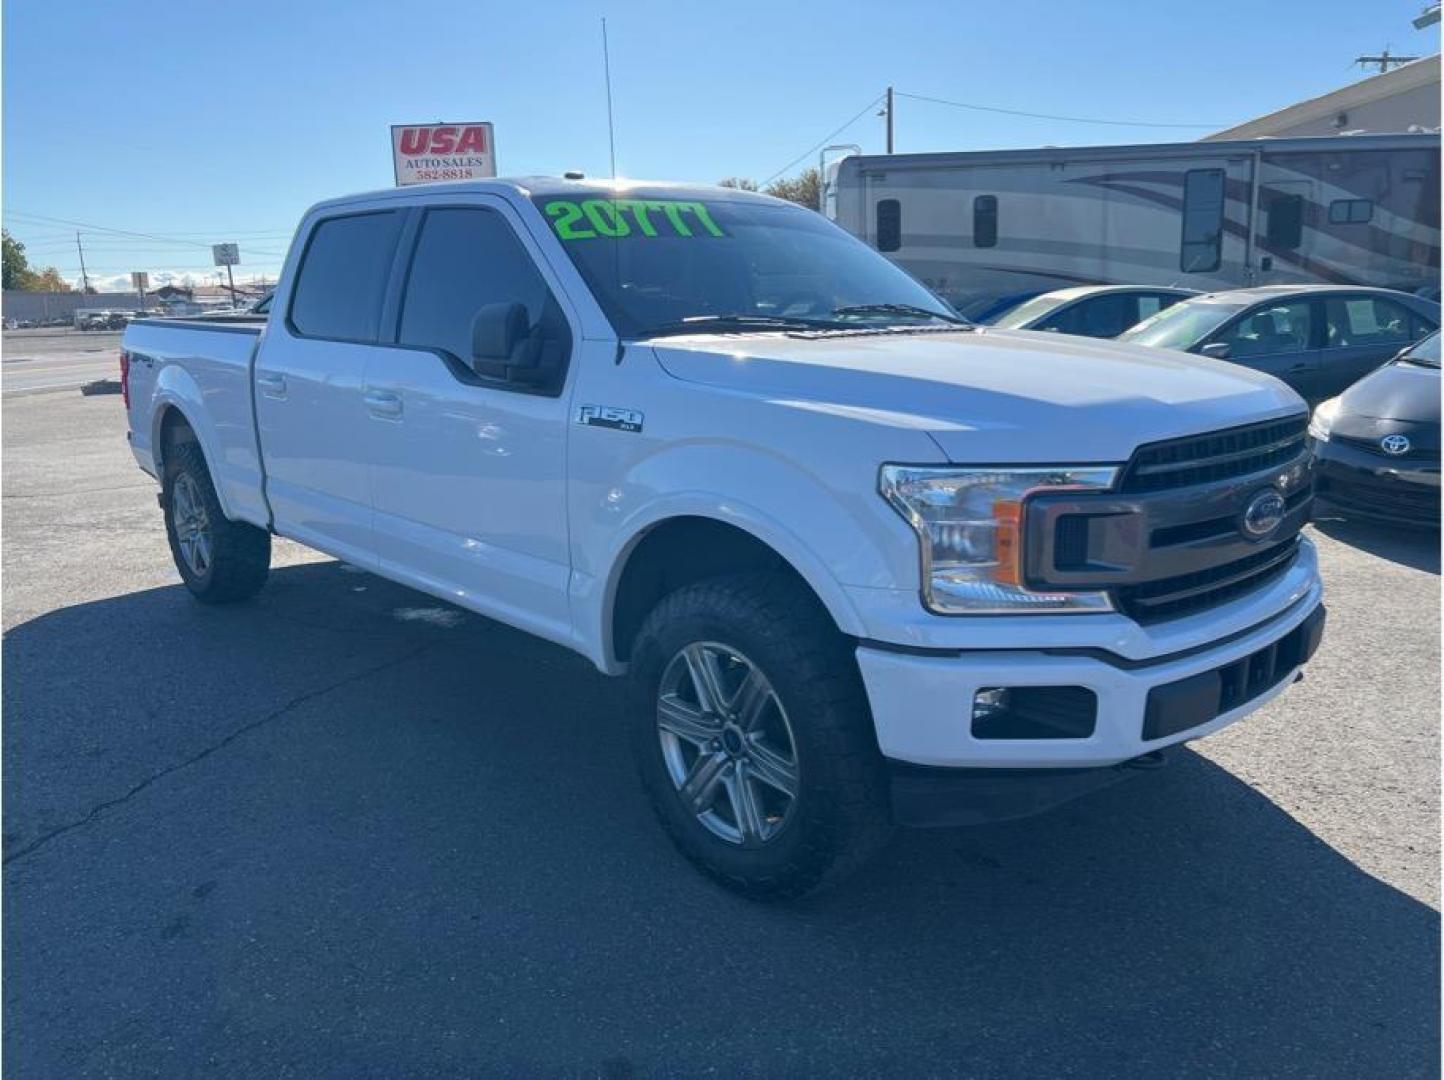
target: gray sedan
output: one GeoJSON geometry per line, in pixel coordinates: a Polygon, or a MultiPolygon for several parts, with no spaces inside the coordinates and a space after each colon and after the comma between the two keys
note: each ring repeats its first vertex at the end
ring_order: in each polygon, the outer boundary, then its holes
{"type": "Polygon", "coordinates": [[[1379,288],[1328,285],[1264,286],[1209,294],[1190,299],[1158,313],[1119,336],[1120,341],[1181,350],[1245,365],[1280,378],[1311,403],[1332,397],[1397,354],[1400,349],[1439,328],[1441,305],[1411,294],[1379,288]]]}

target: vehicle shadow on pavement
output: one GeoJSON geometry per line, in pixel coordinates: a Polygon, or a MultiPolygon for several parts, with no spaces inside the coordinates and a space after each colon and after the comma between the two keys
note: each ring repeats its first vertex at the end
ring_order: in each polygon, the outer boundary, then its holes
{"type": "Polygon", "coordinates": [[[57,610],[15,627],[5,638],[5,973],[6,1065],[37,1075],[251,1073],[313,1075],[405,1074],[1159,1076],[1172,1075],[1431,1076],[1438,1063],[1439,923],[1436,911],[1363,872],[1261,793],[1195,753],[1039,818],[985,827],[902,833],[878,862],[833,892],[792,905],[756,906],[709,885],[674,854],[652,821],[615,724],[618,688],[573,654],[332,562],[278,569],[258,601],[225,609],[201,607],[173,586],[57,610]]]}
{"type": "Polygon", "coordinates": [[[1316,508],[1312,527],[1332,538],[1381,558],[1416,569],[1439,575],[1441,567],[1440,531],[1378,523],[1345,516],[1329,508],[1316,508]]]}

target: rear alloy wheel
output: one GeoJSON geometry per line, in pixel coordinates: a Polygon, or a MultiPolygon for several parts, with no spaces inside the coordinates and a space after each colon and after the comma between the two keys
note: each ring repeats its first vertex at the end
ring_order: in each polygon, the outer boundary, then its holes
{"type": "Polygon", "coordinates": [[[270,533],[249,524],[230,520],[223,513],[200,445],[193,441],[177,441],[166,452],[162,503],[168,540],[176,567],[189,591],[205,603],[229,603],[254,596],[266,582],[270,559],[270,533]]]}
{"type": "Polygon", "coordinates": [[[737,648],[711,641],[690,644],[678,652],[664,669],[657,700],[657,725],[665,767],[682,801],[705,828],[724,841],[749,847],[765,844],[787,826],[801,784],[796,743],[786,712],[765,674],[737,648]]]}
{"type": "Polygon", "coordinates": [[[186,565],[197,578],[202,578],[209,572],[214,546],[214,537],[209,518],[193,477],[187,473],[177,475],[172,491],[174,531],[180,555],[186,565]]]}

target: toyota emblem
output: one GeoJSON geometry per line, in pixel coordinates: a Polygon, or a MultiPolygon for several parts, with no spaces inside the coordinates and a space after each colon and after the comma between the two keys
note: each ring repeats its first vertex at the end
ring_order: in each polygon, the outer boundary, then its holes
{"type": "Polygon", "coordinates": [[[1241,530],[1245,537],[1251,540],[1262,540],[1273,532],[1282,522],[1286,513],[1286,503],[1284,497],[1277,489],[1268,488],[1256,493],[1249,501],[1242,512],[1240,524],[1241,530]]]}
{"type": "Polygon", "coordinates": [[[1385,453],[1394,456],[1399,456],[1408,452],[1411,447],[1411,441],[1407,436],[1400,434],[1391,434],[1382,438],[1379,445],[1385,453]]]}

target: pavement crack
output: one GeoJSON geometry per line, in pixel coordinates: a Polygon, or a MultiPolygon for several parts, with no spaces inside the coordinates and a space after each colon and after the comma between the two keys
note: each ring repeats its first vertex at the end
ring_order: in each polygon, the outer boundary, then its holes
{"type": "Polygon", "coordinates": [[[7,500],[12,499],[53,498],[96,493],[108,493],[114,491],[139,490],[145,488],[157,489],[157,485],[153,482],[130,485],[118,485],[107,487],[72,489],[56,491],[8,493],[0,497],[7,500]]]}
{"type": "Polygon", "coordinates": [[[398,657],[294,697],[269,713],[236,729],[189,757],[157,771],[140,781],[123,794],[96,804],[82,817],[52,829],[0,860],[6,866],[46,845],[55,838],[90,824],[107,811],[125,803],[166,777],[201,762],[244,736],[276,721],[310,701],[410,661],[435,646],[437,642],[428,642],[398,657]]]}

